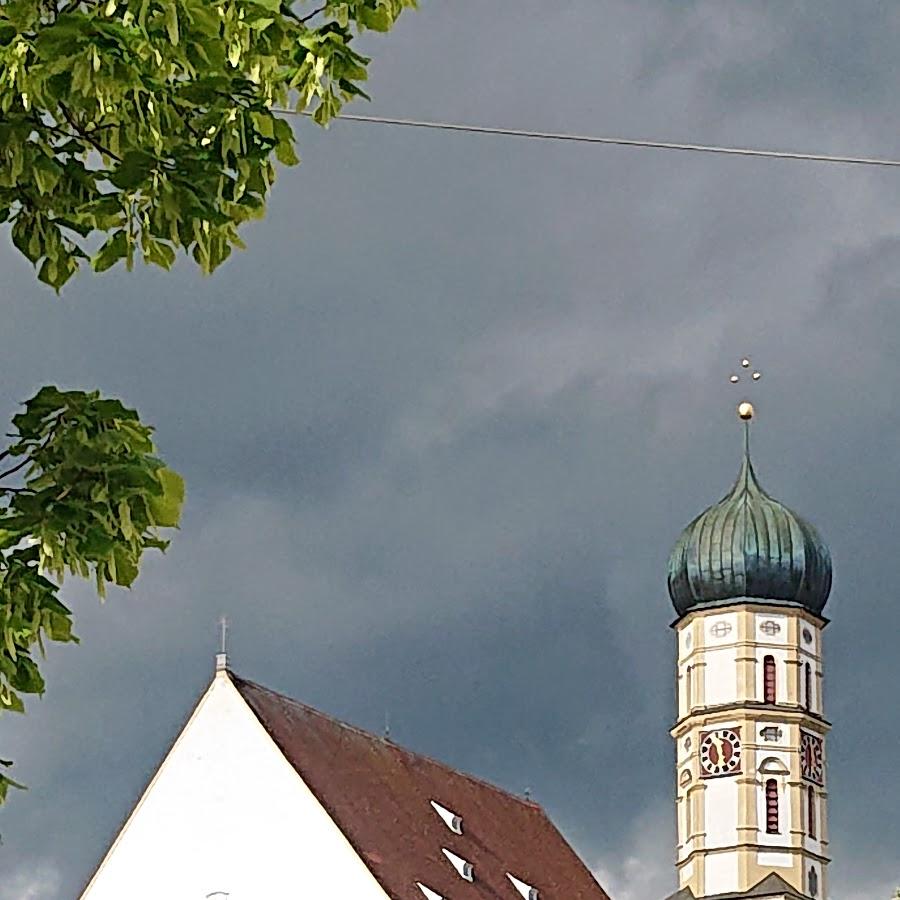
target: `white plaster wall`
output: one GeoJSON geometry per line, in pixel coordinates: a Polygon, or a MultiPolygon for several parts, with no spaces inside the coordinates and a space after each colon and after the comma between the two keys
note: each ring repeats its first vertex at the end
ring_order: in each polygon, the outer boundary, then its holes
{"type": "Polygon", "coordinates": [[[721,704],[733,703],[737,701],[737,671],[735,651],[733,647],[706,650],[704,655],[705,695],[704,706],[713,706],[721,704]]]}
{"type": "Polygon", "coordinates": [[[794,857],[791,853],[767,851],[760,851],[757,855],[757,864],[762,867],[787,868],[792,868],[794,861],[794,857]]]}
{"type": "Polygon", "coordinates": [[[693,623],[681,626],[678,632],[678,641],[679,661],[683,660],[692,653],[694,648],[693,623]]]}
{"type": "Polygon", "coordinates": [[[386,895],[320,804],[276,747],[226,675],[218,675],[83,895],[81,900],[204,900],[212,891],[225,891],[231,900],[270,898],[351,897],[355,900],[386,900],[386,895]]]}
{"type": "Polygon", "coordinates": [[[680,719],[687,715],[689,711],[690,696],[691,690],[692,668],[688,665],[683,665],[679,667],[678,680],[678,718],[680,719]]]}
{"type": "Polygon", "coordinates": [[[705,820],[705,848],[727,847],[736,845],[738,839],[737,825],[738,821],[738,789],[737,780],[733,777],[706,779],[703,796],[705,820]]]}
{"type": "Polygon", "coordinates": [[[710,854],[706,856],[704,864],[705,868],[704,891],[706,895],[723,894],[734,890],[739,881],[738,856],[736,852],[710,854]]]}
{"type": "Polygon", "coordinates": [[[713,647],[735,643],[738,638],[738,618],[736,612],[729,612],[716,615],[707,616],[703,621],[705,625],[704,636],[704,646],[713,647]],[[725,631],[725,634],[717,634],[718,631],[725,631]]]}
{"type": "Polygon", "coordinates": [[[817,883],[818,889],[816,895],[817,898],[823,898],[825,894],[824,876],[821,865],[819,863],[807,860],[804,860],[804,886],[807,892],[812,896],[809,873],[810,869],[816,870],[817,883]]]}
{"type": "Polygon", "coordinates": [[[756,629],[756,640],[760,642],[775,645],[787,645],[789,637],[789,621],[787,616],[781,614],[761,613],[757,613],[755,617],[756,629]],[[763,623],[775,623],[779,630],[776,634],[771,635],[766,633],[762,627],[763,623]]]}
{"type": "Polygon", "coordinates": [[[801,618],[798,624],[798,633],[799,649],[803,652],[808,653],[818,658],[821,658],[822,650],[822,629],[807,622],[801,618]],[[803,635],[804,630],[808,630],[813,638],[810,642],[805,641],[803,635]]]}
{"type": "Polygon", "coordinates": [[[755,733],[755,743],[759,744],[761,748],[758,754],[758,758],[760,759],[770,754],[771,749],[785,747],[789,747],[791,743],[791,728],[786,722],[773,722],[766,720],[756,724],[755,733]],[[774,728],[780,731],[780,737],[775,740],[768,740],[763,738],[762,733],[766,728],[774,728]]]}
{"type": "Polygon", "coordinates": [[[677,798],[678,842],[679,856],[683,855],[684,844],[688,841],[690,833],[689,797],[686,795],[677,798]]]}
{"type": "Polygon", "coordinates": [[[760,771],[765,761],[776,760],[784,769],[788,773],[790,773],[792,760],[791,753],[786,750],[781,750],[773,749],[779,745],[773,744],[756,750],[755,755],[754,770],[759,774],[761,781],[768,777],[774,777],[771,773],[762,774],[760,771]]]}

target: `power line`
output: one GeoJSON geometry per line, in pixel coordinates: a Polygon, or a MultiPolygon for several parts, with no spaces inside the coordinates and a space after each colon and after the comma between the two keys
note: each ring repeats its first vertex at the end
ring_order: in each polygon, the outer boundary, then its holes
{"type": "MultiPolygon", "coordinates": [[[[423,129],[563,142],[620,146],[639,148],[788,160],[877,167],[900,167],[900,159],[846,156],[688,143],[682,143],[552,132],[512,129],[495,126],[487,126],[342,113],[334,119],[353,122],[377,124],[423,129]]],[[[304,111],[299,113],[289,109],[274,109],[275,113],[311,117],[312,113],[304,111]]]]}

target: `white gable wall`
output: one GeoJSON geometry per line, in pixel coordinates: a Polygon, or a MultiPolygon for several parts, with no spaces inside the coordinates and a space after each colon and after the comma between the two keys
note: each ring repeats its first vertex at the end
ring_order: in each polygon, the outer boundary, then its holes
{"type": "Polygon", "coordinates": [[[233,900],[351,897],[355,900],[387,900],[387,896],[329,816],[273,742],[227,676],[223,672],[217,676],[81,898],[86,900],[203,900],[218,890],[233,900]]]}

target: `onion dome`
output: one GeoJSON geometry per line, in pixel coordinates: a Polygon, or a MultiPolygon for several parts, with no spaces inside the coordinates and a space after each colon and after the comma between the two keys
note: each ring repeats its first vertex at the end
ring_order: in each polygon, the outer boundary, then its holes
{"type": "Polygon", "coordinates": [[[813,526],[767,494],[759,484],[750,459],[749,448],[745,444],[745,453],[738,479],[727,495],[696,518],[682,532],[671,554],[668,572],[669,595],[680,616],[693,609],[750,599],[802,607],[820,616],[831,590],[832,568],[829,550],[813,526]]]}

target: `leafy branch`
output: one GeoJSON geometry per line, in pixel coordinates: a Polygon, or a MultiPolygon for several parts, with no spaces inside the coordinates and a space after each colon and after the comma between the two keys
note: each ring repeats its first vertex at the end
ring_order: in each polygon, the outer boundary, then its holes
{"type": "MultiPolygon", "coordinates": [[[[43,693],[45,685],[34,656],[36,649],[42,657],[46,641],[68,642],[77,640],[72,631],[72,613],[58,597],[66,573],[92,579],[101,598],[110,584],[128,587],[134,582],[145,550],[167,548],[159,529],[177,527],[184,496],[183,480],[157,457],[151,429],[118,400],[100,397],[99,392],[64,391],[46,386],[24,405],[24,410],[13,418],[12,442],[0,457],[19,460],[0,475],[0,480],[19,474],[18,484],[0,486],[0,712],[24,712],[23,694],[43,693]]],[[[12,762],[0,759],[0,805],[15,783],[3,772],[12,762]]]]}
{"type": "Polygon", "coordinates": [[[242,242],[237,232],[247,222],[262,217],[276,175],[275,162],[289,166],[298,164],[293,127],[273,111],[277,108],[312,109],[315,122],[325,126],[349,100],[363,96],[370,60],[353,49],[353,40],[365,30],[388,32],[404,9],[415,7],[418,0],[326,0],[315,5],[281,0],[0,0],[0,224],[9,223],[14,245],[34,264],[40,279],[58,291],[87,260],[100,273],[123,261],[130,269],[136,258],[169,269],[180,251],[190,254],[205,273],[215,270],[242,242]]]}

